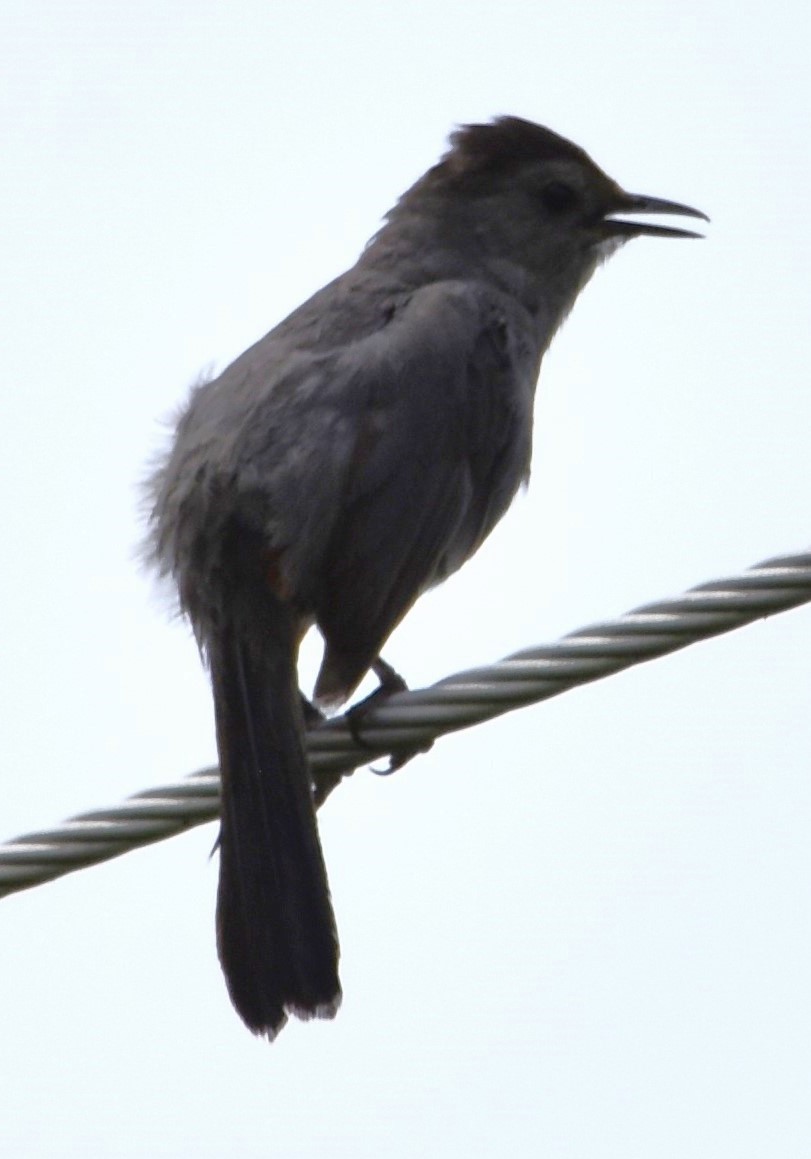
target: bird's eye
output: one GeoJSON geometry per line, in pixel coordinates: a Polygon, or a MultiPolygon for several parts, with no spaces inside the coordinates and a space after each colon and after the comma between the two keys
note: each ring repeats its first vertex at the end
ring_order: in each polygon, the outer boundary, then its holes
{"type": "Polygon", "coordinates": [[[542,188],[540,195],[543,204],[550,213],[557,214],[570,210],[576,205],[578,198],[574,189],[569,185],[560,181],[551,181],[542,188]]]}

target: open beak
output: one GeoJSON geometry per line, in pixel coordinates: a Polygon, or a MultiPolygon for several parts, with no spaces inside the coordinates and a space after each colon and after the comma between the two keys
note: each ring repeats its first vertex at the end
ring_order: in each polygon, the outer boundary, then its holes
{"type": "Polygon", "coordinates": [[[694,217],[709,221],[707,214],[688,206],[668,200],[642,195],[623,194],[616,207],[610,210],[604,222],[610,236],[629,238],[640,236],[650,236],[692,238],[700,238],[705,235],[688,230],[661,225],[616,219],[612,215],[616,213],[679,215],[694,217]]]}

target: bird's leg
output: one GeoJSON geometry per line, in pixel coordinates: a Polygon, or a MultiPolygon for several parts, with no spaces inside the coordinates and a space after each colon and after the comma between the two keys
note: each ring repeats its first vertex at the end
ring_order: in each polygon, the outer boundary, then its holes
{"type": "MultiPolygon", "coordinates": [[[[369,710],[384,702],[394,693],[408,691],[408,686],[401,675],[379,655],[372,664],[371,669],[379,679],[379,686],[370,695],[347,711],[346,717],[351,736],[359,747],[371,748],[362,736],[363,721],[369,710]]],[[[434,743],[432,739],[427,744],[404,749],[395,755],[389,755],[389,765],[383,769],[372,769],[377,775],[388,775],[398,770],[416,756],[429,750],[434,743]]]]}
{"type": "Polygon", "coordinates": [[[383,694],[388,695],[395,692],[407,691],[408,687],[403,677],[390,665],[382,657],[378,656],[371,666],[372,670],[378,678],[380,682],[379,686],[364,703],[368,702],[372,697],[377,697],[383,694]]]}

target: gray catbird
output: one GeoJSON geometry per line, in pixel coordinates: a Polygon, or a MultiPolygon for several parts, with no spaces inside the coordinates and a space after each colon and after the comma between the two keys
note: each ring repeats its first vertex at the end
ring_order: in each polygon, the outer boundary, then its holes
{"type": "Polygon", "coordinates": [[[543,353],[597,265],[628,239],[639,236],[694,237],[684,230],[618,219],[617,213],[705,215],[682,204],[624,193],[580,148],[545,128],[512,116],[464,126],[452,135],[448,152],[402,196],[352,268],[323,288],[212,380],[195,388],[179,420],[172,449],[152,479],[151,552],[160,571],[172,577],[210,669],[222,785],[217,931],[219,954],[233,1003],[250,1030],[273,1039],[290,1015],[332,1017],[341,1000],[336,929],[315,818],[296,665],[299,642],[312,624],[319,627],[326,649],[314,692],[317,704],[338,704],[351,694],[370,667],[385,673],[380,648],[420,594],[455,571],[473,554],[506,510],[529,471],[534,391],[543,353]]]}

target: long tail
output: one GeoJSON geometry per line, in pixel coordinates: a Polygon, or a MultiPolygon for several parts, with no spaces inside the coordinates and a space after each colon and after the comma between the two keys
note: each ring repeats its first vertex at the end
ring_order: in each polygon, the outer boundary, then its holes
{"type": "Polygon", "coordinates": [[[249,1029],[272,1040],[292,1013],[300,1018],[333,1017],[341,1001],[336,928],[312,801],[310,775],[303,743],[303,725],[295,665],[296,643],[290,609],[271,596],[252,632],[246,632],[244,623],[221,627],[208,648],[211,670],[222,781],[220,872],[217,909],[218,951],[232,1002],[249,1029]]]}

